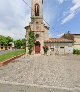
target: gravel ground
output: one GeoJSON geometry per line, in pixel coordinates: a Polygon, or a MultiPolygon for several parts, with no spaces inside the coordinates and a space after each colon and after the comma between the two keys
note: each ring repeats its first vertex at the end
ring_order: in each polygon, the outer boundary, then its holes
{"type": "Polygon", "coordinates": [[[50,55],[52,56],[36,55],[30,55],[32,56],[25,55],[20,58],[15,60],[16,61],[8,64],[8,65],[1,67],[0,68],[0,79],[1,83],[3,81],[15,82],[29,84],[43,85],[48,86],[61,87],[72,88],[76,87],[80,88],[80,56],[74,55],[60,56],[56,56],[50,55]]]}

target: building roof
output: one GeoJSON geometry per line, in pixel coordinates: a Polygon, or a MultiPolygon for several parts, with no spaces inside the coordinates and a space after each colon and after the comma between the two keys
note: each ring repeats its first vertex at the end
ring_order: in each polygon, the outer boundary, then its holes
{"type": "Polygon", "coordinates": [[[29,26],[26,26],[25,29],[26,29],[30,28],[30,24],[29,26]]]}
{"type": "Polygon", "coordinates": [[[70,40],[74,40],[74,35],[73,34],[67,33],[68,34],[64,34],[61,38],[64,38],[70,40]]]}
{"type": "Polygon", "coordinates": [[[45,25],[43,26],[49,30],[50,27],[49,27],[45,25]]]}
{"type": "Polygon", "coordinates": [[[45,41],[45,42],[52,43],[71,43],[75,41],[63,38],[48,38],[50,39],[45,41]]]}
{"type": "Polygon", "coordinates": [[[75,35],[80,35],[80,34],[72,34],[75,35]]]}

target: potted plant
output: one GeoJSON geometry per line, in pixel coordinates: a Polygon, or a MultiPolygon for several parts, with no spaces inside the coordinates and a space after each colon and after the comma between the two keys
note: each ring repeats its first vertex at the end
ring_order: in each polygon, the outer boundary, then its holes
{"type": "Polygon", "coordinates": [[[48,54],[47,53],[49,49],[48,46],[44,45],[46,46],[43,46],[44,54],[48,54]]]}

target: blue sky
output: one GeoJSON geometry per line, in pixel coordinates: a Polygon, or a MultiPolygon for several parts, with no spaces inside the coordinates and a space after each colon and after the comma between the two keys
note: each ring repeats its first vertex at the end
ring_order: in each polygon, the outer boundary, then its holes
{"type": "MultiPolygon", "coordinates": [[[[70,31],[72,33],[80,33],[80,0],[44,0],[44,10],[43,15],[44,13],[44,18],[50,25],[50,31],[49,33],[50,37],[59,37],[65,33],[67,33],[67,31],[70,31]]],[[[26,34],[24,27],[28,25],[31,20],[30,19],[31,15],[31,11],[30,7],[25,4],[22,0],[0,0],[0,35],[8,36],[8,35],[14,38],[15,39],[21,39],[25,37],[25,32],[26,34]]],[[[31,6],[31,0],[25,0],[25,1],[31,6]]]]}

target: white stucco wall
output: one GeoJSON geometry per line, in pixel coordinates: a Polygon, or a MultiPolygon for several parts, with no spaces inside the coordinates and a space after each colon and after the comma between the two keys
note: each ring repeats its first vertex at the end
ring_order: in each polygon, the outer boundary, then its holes
{"type": "Polygon", "coordinates": [[[73,52],[73,43],[46,43],[46,44],[49,48],[49,49],[53,47],[54,48],[54,52],[53,50],[52,53],[57,54],[72,54],[73,52]]]}

